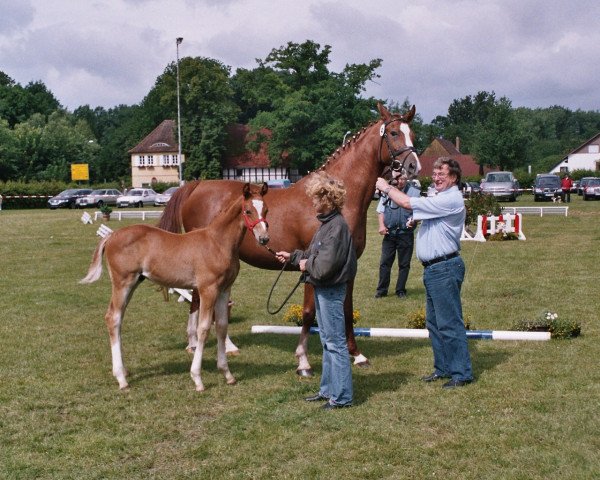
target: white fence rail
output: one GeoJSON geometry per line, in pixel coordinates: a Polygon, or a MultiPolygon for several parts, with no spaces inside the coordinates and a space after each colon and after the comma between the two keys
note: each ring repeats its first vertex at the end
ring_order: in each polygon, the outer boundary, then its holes
{"type": "Polygon", "coordinates": [[[535,214],[541,217],[545,215],[561,215],[568,216],[568,208],[570,207],[564,206],[520,206],[516,207],[503,207],[502,210],[503,213],[509,213],[514,215],[518,213],[525,214],[535,214]]]}
{"type": "MultiPolygon", "coordinates": [[[[111,218],[115,218],[119,220],[126,219],[139,219],[143,220],[155,218],[159,218],[162,214],[162,210],[156,211],[148,211],[140,210],[138,211],[114,211],[110,214],[111,218]]],[[[102,217],[102,213],[99,211],[94,212],[94,222],[100,217],[102,217]]]]}

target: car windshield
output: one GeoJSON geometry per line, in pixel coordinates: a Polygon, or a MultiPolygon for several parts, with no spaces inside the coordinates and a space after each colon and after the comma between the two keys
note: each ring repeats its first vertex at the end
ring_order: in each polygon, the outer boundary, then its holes
{"type": "Polygon", "coordinates": [[[496,175],[489,175],[487,181],[490,182],[511,182],[511,179],[509,174],[498,174],[496,175]]]}
{"type": "Polygon", "coordinates": [[[128,195],[133,196],[142,196],[143,192],[140,190],[131,190],[128,194],[128,195]]]}
{"type": "Polygon", "coordinates": [[[596,186],[600,185],[600,178],[597,179],[589,180],[587,183],[588,186],[596,186]]]}
{"type": "Polygon", "coordinates": [[[62,197],[71,196],[77,193],[79,191],[76,189],[68,189],[70,190],[66,190],[58,194],[59,197],[62,197]]]}
{"type": "Polygon", "coordinates": [[[164,194],[168,195],[172,195],[178,188],[179,187],[171,187],[165,191],[164,194]]]}
{"type": "Polygon", "coordinates": [[[538,180],[538,185],[541,187],[546,187],[559,186],[560,184],[560,180],[556,177],[543,177],[538,180]]]}

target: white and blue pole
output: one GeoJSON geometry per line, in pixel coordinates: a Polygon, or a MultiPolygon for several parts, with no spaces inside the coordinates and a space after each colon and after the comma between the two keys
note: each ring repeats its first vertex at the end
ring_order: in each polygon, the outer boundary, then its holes
{"type": "MultiPolygon", "coordinates": [[[[545,341],[550,340],[551,336],[550,332],[505,331],[495,330],[467,330],[467,339],[496,340],[514,340],[537,341],[545,341]]],[[[428,330],[424,329],[390,328],[354,328],[354,336],[373,337],[412,338],[429,338],[428,330]]],[[[263,333],[282,334],[299,335],[301,332],[301,327],[266,325],[255,325],[251,328],[252,333],[263,333]]],[[[310,333],[315,334],[319,332],[319,327],[310,327],[310,333]]]]}

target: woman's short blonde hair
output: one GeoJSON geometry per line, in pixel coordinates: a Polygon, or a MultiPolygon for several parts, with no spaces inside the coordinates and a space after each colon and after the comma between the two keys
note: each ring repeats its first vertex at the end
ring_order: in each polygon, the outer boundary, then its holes
{"type": "Polygon", "coordinates": [[[346,190],[343,182],[332,177],[323,172],[314,172],[309,178],[306,185],[305,190],[308,196],[314,200],[316,205],[323,211],[330,211],[336,209],[341,210],[345,202],[346,196],[346,190]]]}

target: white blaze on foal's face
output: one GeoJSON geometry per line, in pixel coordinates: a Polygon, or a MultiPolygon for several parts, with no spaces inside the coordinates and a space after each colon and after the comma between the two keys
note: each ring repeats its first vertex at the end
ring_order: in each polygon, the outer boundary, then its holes
{"type": "MultiPolygon", "coordinates": [[[[252,204],[255,209],[257,213],[257,218],[264,219],[265,217],[263,210],[264,208],[264,203],[262,200],[253,199],[252,204]]],[[[260,225],[263,229],[263,233],[266,233],[268,227],[267,226],[263,220],[256,225],[260,225]]]]}

